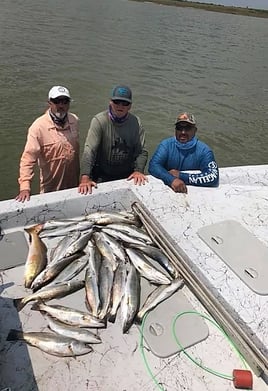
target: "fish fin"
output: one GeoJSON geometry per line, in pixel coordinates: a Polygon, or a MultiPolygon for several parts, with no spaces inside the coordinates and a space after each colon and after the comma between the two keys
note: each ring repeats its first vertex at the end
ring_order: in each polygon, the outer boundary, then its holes
{"type": "Polygon", "coordinates": [[[70,343],[68,347],[69,352],[70,350],[71,356],[72,358],[76,360],[77,360],[76,354],[75,356],[72,346],[72,343],[70,343]]]}
{"type": "Polygon", "coordinates": [[[19,298],[13,299],[13,303],[17,310],[19,312],[25,305],[22,300],[23,300],[23,296],[22,298],[19,298]]]}
{"type": "Polygon", "coordinates": [[[87,307],[88,312],[92,313],[92,310],[89,304],[87,299],[86,298],[84,302],[85,302],[86,309],[87,307]]]}
{"type": "Polygon", "coordinates": [[[14,329],[10,329],[9,333],[6,339],[8,341],[14,341],[20,339],[22,336],[22,332],[18,330],[14,329]]]}

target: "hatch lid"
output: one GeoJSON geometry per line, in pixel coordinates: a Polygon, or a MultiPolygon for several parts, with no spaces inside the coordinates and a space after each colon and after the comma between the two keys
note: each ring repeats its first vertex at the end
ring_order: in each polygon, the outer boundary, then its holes
{"type": "Polygon", "coordinates": [[[200,238],[227,264],[247,286],[255,292],[261,295],[268,295],[268,289],[267,279],[268,271],[268,247],[248,230],[238,222],[234,220],[226,220],[200,228],[197,232],[200,238]]]}

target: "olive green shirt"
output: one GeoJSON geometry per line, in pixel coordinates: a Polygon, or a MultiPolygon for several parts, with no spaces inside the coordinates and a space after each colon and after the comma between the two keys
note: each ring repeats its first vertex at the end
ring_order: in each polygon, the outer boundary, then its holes
{"type": "Polygon", "coordinates": [[[93,117],[87,136],[81,161],[81,175],[87,175],[92,179],[96,181],[107,181],[126,178],[134,171],[144,172],[148,157],[148,152],[145,148],[145,132],[139,118],[131,113],[123,123],[115,123],[110,118],[107,110],[93,117]]]}

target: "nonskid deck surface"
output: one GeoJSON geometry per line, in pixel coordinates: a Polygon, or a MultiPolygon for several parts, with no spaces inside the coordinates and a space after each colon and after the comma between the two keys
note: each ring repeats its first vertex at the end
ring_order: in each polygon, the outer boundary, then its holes
{"type": "MultiPolygon", "coordinates": [[[[3,290],[0,302],[2,315],[1,334],[2,338],[1,343],[2,349],[1,360],[1,386],[9,386],[13,389],[36,390],[70,390],[77,386],[82,390],[146,390],[150,391],[155,390],[155,386],[144,363],[140,346],[140,333],[137,326],[133,326],[127,334],[123,334],[120,319],[114,324],[108,324],[107,329],[96,330],[102,339],[102,343],[93,345],[93,352],[76,358],[62,358],[49,355],[33,347],[29,347],[22,342],[6,342],[5,338],[11,328],[21,328],[25,331],[48,331],[46,319],[38,312],[32,311],[30,302],[19,314],[14,307],[11,298],[23,295],[25,291],[21,285],[21,277],[23,273],[23,266],[16,269],[11,269],[3,274],[3,290]],[[12,287],[7,281],[12,281],[12,287]]],[[[161,358],[150,352],[144,340],[145,347],[144,351],[150,367],[158,382],[165,385],[164,389],[171,390],[181,387],[187,390],[199,389],[216,390],[233,390],[232,382],[206,373],[195,365],[182,353],[166,358],[161,358]],[[206,381],[204,386],[204,377],[206,381]]],[[[206,366],[231,376],[233,368],[243,368],[241,361],[232,350],[225,337],[212,325],[208,321],[209,336],[203,341],[187,349],[187,352],[195,358],[201,357],[206,366]],[[213,357],[215,351],[219,352],[213,357]]],[[[48,304],[61,304],[86,311],[84,304],[84,294],[80,291],[62,299],[53,300],[48,304]]],[[[187,288],[183,287],[182,292],[192,305],[195,310],[204,314],[204,309],[187,288]]],[[[258,378],[254,378],[254,383],[258,386],[257,390],[265,390],[263,382],[258,378]]]]}
{"type": "MultiPolygon", "coordinates": [[[[25,225],[32,224],[40,219],[74,217],[88,212],[92,209],[129,210],[133,201],[141,201],[176,243],[180,246],[190,259],[201,281],[205,281],[224,306],[227,301],[240,323],[249,328],[260,347],[267,346],[267,296],[260,296],[252,291],[198,238],[197,231],[201,227],[230,217],[246,225],[264,244],[267,239],[265,220],[267,214],[266,185],[249,184],[248,178],[252,176],[256,182],[256,176],[245,170],[245,185],[236,183],[242,171],[232,169],[233,175],[222,174],[223,182],[228,180],[217,189],[199,189],[191,187],[187,195],[176,194],[150,176],[148,186],[136,187],[124,181],[101,185],[92,196],[78,196],[75,189],[46,195],[41,201],[40,196],[33,197],[29,203],[24,205],[11,200],[0,203],[0,218],[2,230],[8,233],[23,229],[25,225]]],[[[103,343],[94,346],[94,352],[75,358],[62,358],[51,356],[21,342],[10,343],[5,341],[10,328],[21,328],[25,331],[46,330],[46,321],[40,313],[31,310],[30,303],[18,314],[11,299],[25,295],[25,290],[22,285],[23,266],[1,271],[2,284],[0,301],[1,311],[1,356],[0,361],[1,375],[0,390],[5,387],[26,390],[70,390],[77,386],[82,390],[155,390],[156,386],[146,368],[140,346],[140,332],[138,327],[132,326],[128,334],[122,334],[120,320],[99,331],[103,343]]],[[[157,357],[146,347],[145,352],[150,367],[158,382],[167,390],[183,389],[191,391],[195,389],[204,390],[234,390],[233,382],[206,372],[194,364],[182,353],[166,358],[157,357]]],[[[210,336],[201,342],[187,349],[188,354],[202,361],[205,366],[227,375],[231,375],[234,368],[243,368],[241,361],[232,350],[228,342],[221,332],[210,323],[206,321],[210,336]]],[[[84,294],[80,291],[62,299],[52,300],[77,308],[84,308],[84,294]]],[[[206,315],[206,310],[191,292],[187,285],[181,290],[196,311],[206,315]]],[[[262,391],[268,387],[261,378],[254,376],[254,389],[262,391]]],[[[267,174],[263,167],[262,178],[267,174]]]]}

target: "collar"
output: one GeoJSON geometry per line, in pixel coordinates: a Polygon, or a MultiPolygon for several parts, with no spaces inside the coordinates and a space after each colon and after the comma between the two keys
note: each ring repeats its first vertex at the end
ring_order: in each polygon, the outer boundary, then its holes
{"type": "Polygon", "coordinates": [[[63,127],[56,124],[53,120],[50,114],[49,109],[48,109],[45,114],[47,115],[49,122],[50,123],[49,130],[51,129],[64,130],[68,125],[72,125],[75,121],[72,115],[70,115],[69,111],[67,114],[67,118],[65,123],[63,127]]]}
{"type": "Polygon", "coordinates": [[[177,145],[179,149],[184,150],[188,150],[196,146],[198,140],[195,136],[189,141],[185,143],[182,143],[177,140],[175,136],[174,136],[176,141],[176,145],[177,145]]]}
{"type": "Polygon", "coordinates": [[[113,122],[119,124],[124,123],[127,119],[129,114],[127,111],[127,114],[125,116],[121,117],[117,117],[112,111],[111,105],[109,105],[108,112],[109,117],[112,121],[113,122]]]}
{"type": "Polygon", "coordinates": [[[49,115],[52,120],[55,124],[56,125],[62,128],[64,128],[65,123],[68,121],[68,114],[67,112],[63,118],[61,118],[57,117],[49,108],[49,115]]]}

